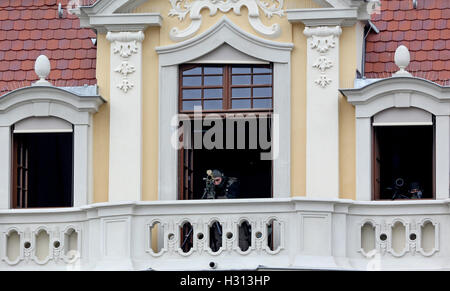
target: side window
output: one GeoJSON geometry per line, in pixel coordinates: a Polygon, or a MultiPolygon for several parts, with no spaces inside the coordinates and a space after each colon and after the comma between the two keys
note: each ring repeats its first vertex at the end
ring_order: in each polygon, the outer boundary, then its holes
{"type": "Polygon", "coordinates": [[[413,108],[403,109],[396,108],[386,110],[374,116],[373,121],[373,191],[375,200],[386,199],[390,200],[401,199],[432,199],[435,195],[435,124],[433,116],[425,111],[413,108]]]}
{"type": "Polygon", "coordinates": [[[69,207],[73,206],[73,134],[72,125],[62,120],[55,118],[31,118],[15,124],[13,129],[12,176],[12,196],[12,208],[60,207],[69,207]]]}

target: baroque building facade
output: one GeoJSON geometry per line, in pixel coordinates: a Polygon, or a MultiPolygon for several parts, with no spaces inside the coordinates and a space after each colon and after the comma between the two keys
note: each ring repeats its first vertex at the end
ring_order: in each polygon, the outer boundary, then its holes
{"type": "Polygon", "coordinates": [[[450,185],[450,4],[445,0],[360,1],[356,0],[101,0],[93,1],[11,0],[0,3],[0,83],[3,92],[0,101],[0,270],[220,270],[325,269],[348,270],[448,270],[450,250],[445,241],[450,236],[449,219],[450,185]],[[217,197],[222,179],[240,186],[236,196],[217,197]]]}

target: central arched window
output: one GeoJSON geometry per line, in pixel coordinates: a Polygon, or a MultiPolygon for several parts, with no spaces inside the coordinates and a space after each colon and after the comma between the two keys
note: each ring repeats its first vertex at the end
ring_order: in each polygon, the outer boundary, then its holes
{"type": "MultiPolygon", "coordinates": [[[[273,100],[273,69],[272,64],[182,64],[179,69],[179,113],[189,116],[189,128],[192,132],[184,134],[183,139],[190,139],[189,146],[179,150],[179,170],[180,176],[179,199],[201,199],[204,195],[205,183],[203,179],[206,175],[207,170],[217,169],[223,172],[226,176],[236,178],[239,182],[239,193],[237,198],[272,198],[272,161],[261,159],[261,153],[270,152],[271,147],[273,100]],[[199,139],[203,141],[210,131],[214,131],[214,148],[209,147],[205,144],[197,145],[194,141],[199,139]],[[194,127],[195,110],[201,110],[202,126],[198,128],[194,127]],[[213,123],[207,122],[205,118],[210,118],[207,113],[215,113],[213,123]],[[261,140],[265,141],[269,146],[260,144],[261,140]]],[[[184,127],[188,120],[183,120],[184,127]]]]}

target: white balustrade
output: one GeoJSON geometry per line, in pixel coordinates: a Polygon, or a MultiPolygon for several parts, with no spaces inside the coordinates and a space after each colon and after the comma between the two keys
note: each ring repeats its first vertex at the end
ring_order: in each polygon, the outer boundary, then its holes
{"type": "Polygon", "coordinates": [[[314,200],[302,198],[174,201],[103,203],[78,208],[54,209],[0,210],[0,270],[124,270],[144,270],[148,269],[171,270],[275,269],[281,268],[383,270],[396,269],[449,269],[450,249],[446,243],[450,238],[450,219],[449,200],[427,201],[360,202],[348,200],[314,200]],[[215,243],[211,243],[211,236],[215,237],[215,243]]]}

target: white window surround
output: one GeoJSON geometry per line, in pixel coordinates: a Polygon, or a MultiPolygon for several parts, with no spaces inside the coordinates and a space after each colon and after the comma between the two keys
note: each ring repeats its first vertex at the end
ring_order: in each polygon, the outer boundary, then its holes
{"type": "Polygon", "coordinates": [[[378,81],[357,89],[341,89],[341,93],[347,97],[348,102],[355,106],[356,128],[356,199],[362,201],[372,201],[372,117],[378,113],[390,108],[416,108],[424,110],[434,115],[436,119],[436,169],[436,199],[448,199],[450,183],[450,87],[443,87],[437,84],[423,79],[410,77],[393,77],[378,81]]]}
{"type": "Polygon", "coordinates": [[[177,150],[171,146],[171,137],[177,128],[171,127],[171,119],[178,114],[178,69],[179,65],[199,58],[215,50],[224,44],[227,44],[236,50],[257,59],[273,63],[274,114],[279,114],[279,122],[278,126],[274,124],[274,129],[279,129],[279,132],[274,132],[274,137],[279,137],[279,157],[273,161],[273,198],[290,197],[290,153],[291,147],[290,143],[291,113],[290,102],[291,66],[290,61],[293,44],[268,41],[248,33],[241,29],[224,16],[222,19],[202,34],[177,44],[156,48],[159,58],[159,164],[159,181],[158,185],[159,200],[177,200],[178,195],[176,178],[178,175],[177,150]]]}
{"type": "Polygon", "coordinates": [[[92,113],[97,112],[99,107],[105,101],[99,96],[80,96],[62,89],[50,86],[32,86],[19,89],[8,93],[0,97],[0,166],[0,209],[9,209],[11,206],[11,156],[12,152],[11,147],[12,142],[11,137],[12,126],[16,123],[31,117],[56,117],[66,121],[73,125],[74,141],[74,186],[73,190],[74,200],[74,207],[77,207],[88,204],[92,199],[91,195],[93,194],[90,188],[92,184],[91,179],[92,170],[91,169],[92,151],[91,147],[92,139],[91,135],[92,113]]]}

